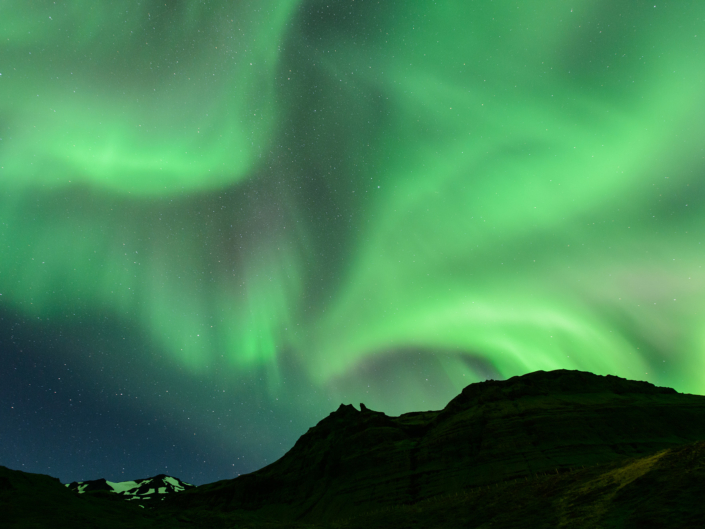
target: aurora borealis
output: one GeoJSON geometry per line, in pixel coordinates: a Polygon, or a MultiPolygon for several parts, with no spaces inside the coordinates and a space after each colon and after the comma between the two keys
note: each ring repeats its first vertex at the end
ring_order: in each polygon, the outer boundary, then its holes
{"type": "Polygon", "coordinates": [[[614,374],[700,394],[705,392],[704,202],[705,182],[705,7],[696,2],[451,0],[438,2],[285,0],[176,2],[58,1],[0,4],[0,318],[2,465],[70,480],[141,478],[164,471],[196,485],[254,470],[280,457],[306,429],[345,401],[390,413],[440,408],[470,382],[559,368],[614,374]]]}

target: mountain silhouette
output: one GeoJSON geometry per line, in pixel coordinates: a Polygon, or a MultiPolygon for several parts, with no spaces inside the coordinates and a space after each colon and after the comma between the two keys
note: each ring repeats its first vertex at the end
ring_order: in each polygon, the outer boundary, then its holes
{"type": "MultiPolygon", "coordinates": [[[[51,478],[0,468],[0,510],[17,521],[40,517],[27,498],[41,498],[45,502],[61,497],[68,509],[88,520],[88,513],[108,509],[114,527],[391,527],[559,527],[700,527],[705,511],[705,396],[683,394],[651,384],[577,371],[556,370],[469,385],[442,410],[415,412],[391,417],[360,404],[360,409],[345,403],[306,432],[281,459],[253,473],[166,495],[164,501],[149,502],[141,509],[118,494],[102,491],[78,495],[51,478]],[[119,525],[129,518],[131,525],[119,525]]],[[[51,519],[52,527],[62,527],[61,520],[51,519]]]]}
{"type": "Polygon", "coordinates": [[[650,454],[665,448],[705,439],[705,397],[680,394],[674,390],[612,376],[600,376],[585,372],[561,370],[549,372],[540,371],[502,381],[488,381],[469,385],[441,411],[408,413],[394,418],[361,405],[361,411],[344,404],[304,434],[284,457],[256,472],[201,487],[177,498],[181,505],[199,506],[203,504],[222,511],[263,510],[273,516],[301,520],[328,520],[395,505],[409,505],[441,495],[550,472],[555,473],[650,454]]]}

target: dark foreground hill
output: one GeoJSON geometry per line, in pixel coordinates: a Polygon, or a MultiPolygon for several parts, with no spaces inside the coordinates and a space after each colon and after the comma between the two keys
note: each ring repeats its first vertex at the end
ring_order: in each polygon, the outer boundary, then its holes
{"type": "MultiPolygon", "coordinates": [[[[132,527],[387,527],[633,527],[701,527],[705,509],[705,397],[680,394],[671,389],[609,376],[564,370],[533,373],[503,381],[489,381],[468,386],[441,411],[411,413],[392,418],[361,406],[361,411],[345,404],[303,435],[283,458],[257,472],[178,493],[151,508],[114,511],[124,506],[104,499],[106,509],[113,509],[111,521],[117,528],[125,516],[133,518],[132,527]]],[[[0,474],[0,512],[21,513],[16,489],[2,491],[4,474],[0,474]]],[[[73,495],[70,511],[81,512],[84,496],[73,495]]],[[[53,520],[52,527],[62,527],[61,520],[53,520]]]]}

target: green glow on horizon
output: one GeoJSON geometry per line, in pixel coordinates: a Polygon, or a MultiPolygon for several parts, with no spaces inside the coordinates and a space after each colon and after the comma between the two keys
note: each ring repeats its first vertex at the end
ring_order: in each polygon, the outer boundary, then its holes
{"type": "Polygon", "coordinates": [[[201,377],[216,365],[230,379],[264,368],[268,395],[289,397],[293,406],[304,397],[286,394],[284,355],[289,355],[318,390],[332,399],[361,398],[390,413],[437,405],[484,374],[465,360],[480,357],[504,377],[541,369],[580,369],[645,380],[687,391],[705,393],[703,170],[705,55],[699,30],[705,7],[579,1],[502,3],[456,2],[425,8],[394,2],[349,13],[369,29],[354,35],[341,17],[329,32],[300,27],[303,7],[316,14],[326,4],[270,0],[260,12],[248,3],[213,2],[150,14],[147,6],[127,15],[119,1],[99,8],[86,1],[48,21],[53,8],[1,8],[0,36],[10,44],[2,65],[0,172],[0,289],[3,301],[32,316],[59,318],[77,306],[99,309],[146,329],[177,365],[201,377]],[[360,368],[407,350],[433,351],[449,386],[427,389],[422,375],[399,359],[395,394],[368,392],[360,368]],[[323,188],[353,228],[340,234],[333,218],[318,221],[325,204],[323,188]],[[350,152],[332,153],[326,138],[349,138],[350,152]],[[70,28],[75,50],[51,51],[65,41],[60,28],[70,28]],[[316,163],[331,158],[350,165],[324,172],[316,163]],[[155,28],[154,50],[142,44],[150,26],[155,28]],[[346,248],[344,264],[331,264],[338,246],[346,248]],[[81,10],[93,10],[83,23],[70,23],[81,10]],[[300,189],[311,181],[312,194],[303,200],[300,189]]]}

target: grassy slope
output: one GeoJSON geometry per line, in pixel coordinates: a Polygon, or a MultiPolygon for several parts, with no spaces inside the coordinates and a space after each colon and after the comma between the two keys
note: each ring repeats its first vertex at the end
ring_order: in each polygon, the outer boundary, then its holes
{"type": "Polygon", "coordinates": [[[662,451],[650,456],[556,474],[550,474],[457,492],[408,506],[400,506],[330,523],[319,527],[354,529],[392,527],[399,529],[418,527],[431,528],[485,528],[554,528],[558,527],[583,528],[702,528],[705,514],[705,441],[691,444],[662,451]]]}

